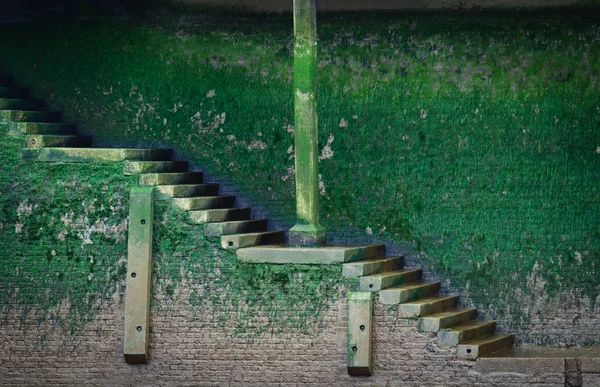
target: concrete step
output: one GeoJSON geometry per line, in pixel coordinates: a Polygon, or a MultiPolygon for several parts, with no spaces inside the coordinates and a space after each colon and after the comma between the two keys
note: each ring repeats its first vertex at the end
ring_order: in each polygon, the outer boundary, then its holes
{"type": "Polygon", "coordinates": [[[496,325],[495,321],[482,321],[474,320],[466,323],[438,331],[437,336],[439,346],[455,346],[461,343],[494,333],[496,325]]]}
{"type": "Polygon", "coordinates": [[[27,98],[29,95],[29,88],[25,87],[6,87],[0,86],[0,98],[27,98]]]}
{"type": "Polygon", "coordinates": [[[24,135],[28,134],[47,135],[73,135],[76,131],[76,125],[73,123],[55,123],[33,122],[1,122],[0,126],[6,126],[8,135],[24,135]]]}
{"type": "Polygon", "coordinates": [[[57,147],[87,147],[91,146],[92,140],[91,136],[49,135],[27,135],[25,138],[25,147],[28,148],[57,147]]]}
{"type": "Polygon", "coordinates": [[[163,194],[172,197],[176,198],[180,198],[202,196],[218,196],[219,186],[218,184],[177,184],[173,185],[161,185],[157,186],[158,191],[163,194]]]}
{"type": "Polygon", "coordinates": [[[0,86],[5,87],[10,87],[14,85],[14,78],[11,76],[0,74],[0,86]]]}
{"type": "Polygon", "coordinates": [[[479,357],[498,351],[502,350],[513,345],[514,341],[514,334],[507,334],[495,333],[490,335],[475,339],[464,343],[457,346],[457,358],[465,360],[475,360],[479,357]]]}
{"type": "Polygon", "coordinates": [[[214,222],[236,221],[245,220],[250,220],[251,216],[251,208],[234,208],[230,209],[222,209],[208,210],[192,211],[188,211],[188,214],[193,222],[199,224],[214,222]]]}
{"type": "Polygon", "coordinates": [[[421,275],[421,269],[409,269],[407,270],[395,270],[362,277],[359,278],[360,283],[359,285],[360,291],[365,291],[376,292],[389,287],[400,285],[406,283],[418,281],[421,275]]]}
{"type": "Polygon", "coordinates": [[[203,172],[182,172],[178,173],[159,173],[139,174],[139,185],[155,186],[166,185],[189,184],[201,184],[203,180],[203,172]]]}
{"type": "Polygon", "coordinates": [[[265,232],[251,233],[241,234],[223,235],[221,238],[221,246],[225,249],[233,250],[255,246],[270,244],[279,244],[284,242],[285,234],[283,231],[269,231],[265,232]]]}
{"type": "Polygon", "coordinates": [[[475,319],[477,312],[476,308],[455,308],[442,312],[433,314],[422,318],[421,316],[419,326],[421,330],[429,332],[438,332],[439,330],[462,324],[468,321],[475,319]]]}
{"type": "Polygon", "coordinates": [[[18,110],[35,111],[44,109],[44,101],[41,100],[31,99],[5,98],[0,98],[0,110],[18,110]]]}
{"type": "Polygon", "coordinates": [[[28,122],[32,122],[53,123],[61,121],[61,116],[59,112],[43,111],[12,110],[0,110],[0,122],[5,121],[28,122]]]}
{"type": "Polygon", "coordinates": [[[396,304],[408,302],[420,299],[421,298],[432,296],[439,294],[440,286],[440,281],[435,282],[421,282],[405,284],[382,290],[379,293],[379,302],[383,304],[396,304]]]}
{"type": "Polygon", "coordinates": [[[165,161],[170,159],[172,155],[172,149],[167,149],[109,148],[49,148],[29,149],[23,149],[23,158],[27,160],[45,162],[119,162],[127,160],[144,160],[165,161]]]}
{"type": "Polygon", "coordinates": [[[458,295],[437,295],[418,300],[400,304],[399,306],[398,313],[400,317],[417,317],[429,315],[442,312],[446,310],[455,308],[458,304],[458,295]]]}
{"type": "Polygon", "coordinates": [[[345,277],[359,277],[396,269],[401,269],[404,265],[404,261],[402,256],[395,256],[397,257],[375,258],[367,260],[346,263],[342,265],[342,275],[345,277]]]}
{"type": "Polygon", "coordinates": [[[235,196],[205,196],[203,197],[175,198],[171,200],[173,200],[173,204],[180,208],[184,210],[199,210],[214,209],[233,208],[235,201],[235,196]]]}
{"type": "Polygon", "coordinates": [[[146,173],[156,173],[179,172],[185,172],[188,168],[188,161],[127,161],[124,166],[123,175],[132,175],[146,173]]]}
{"type": "Polygon", "coordinates": [[[270,245],[255,247],[237,249],[237,255],[243,262],[258,263],[285,264],[340,264],[342,263],[385,256],[385,246],[380,244],[357,246],[328,246],[312,248],[306,247],[292,247],[285,245],[270,245]]]}
{"type": "Polygon", "coordinates": [[[205,234],[209,236],[215,236],[260,232],[266,231],[267,227],[267,219],[257,219],[253,220],[231,221],[222,222],[208,223],[204,225],[205,234]]]}

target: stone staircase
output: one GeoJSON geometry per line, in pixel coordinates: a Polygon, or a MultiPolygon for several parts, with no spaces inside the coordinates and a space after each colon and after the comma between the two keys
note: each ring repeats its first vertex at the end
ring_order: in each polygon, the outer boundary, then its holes
{"type": "Polygon", "coordinates": [[[138,175],[140,185],[155,186],[158,192],[171,198],[174,205],[186,211],[193,222],[203,225],[206,234],[220,237],[223,249],[237,250],[238,257],[245,262],[265,263],[342,264],[342,276],[358,279],[360,291],[377,293],[380,304],[397,305],[399,316],[407,318],[419,318],[419,330],[437,333],[438,343],[443,346],[457,346],[457,358],[474,360],[481,356],[510,347],[514,340],[514,335],[495,333],[495,321],[478,321],[476,308],[460,308],[458,295],[440,295],[440,282],[422,282],[420,269],[405,269],[403,257],[385,257],[385,245],[345,247],[328,247],[312,249],[288,248],[284,243],[284,231],[268,231],[267,219],[252,219],[251,208],[235,208],[235,196],[219,195],[219,184],[203,183],[203,172],[190,171],[187,161],[173,160],[172,149],[106,148],[92,148],[92,137],[76,135],[76,124],[62,123],[60,113],[44,110],[45,102],[29,98],[29,89],[15,86],[11,77],[0,74],[0,124],[6,127],[9,135],[24,136],[23,157],[28,160],[42,162],[124,162],[124,175],[138,175]]]}

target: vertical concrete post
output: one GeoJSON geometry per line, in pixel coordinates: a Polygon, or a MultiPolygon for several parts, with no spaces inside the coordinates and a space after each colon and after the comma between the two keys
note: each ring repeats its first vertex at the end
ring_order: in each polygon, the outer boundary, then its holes
{"type": "Polygon", "coordinates": [[[124,346],[124,356],[127,363],[147,363],[148,356],[149,317],[153,227],[153,205],[154,187],[133,187],[130,193],[130,207],[128,233],[128,248],[127,275],[125,297],[125,323],[124,346]]]}
{"type": "Polygon", "coordinates": [[[316,108],[316,71],[317,67],[316,16],[316,0],[294,0],[294,76],[295,116],[295,172],[297,219],[296,225],[289,231],[289,242],[290,246],[312,247],[323,246],[326,241],[326,230],[319,223],[318,157],[318,146],[317,142],[318,126],[318,120],[316,108]]]}
{"type": "Polygon", "coordinates": [[[370,375],[372,371],[372,314],[373,292],[348,292],[348,329],[347,370],[350,375],[370,375]]]}

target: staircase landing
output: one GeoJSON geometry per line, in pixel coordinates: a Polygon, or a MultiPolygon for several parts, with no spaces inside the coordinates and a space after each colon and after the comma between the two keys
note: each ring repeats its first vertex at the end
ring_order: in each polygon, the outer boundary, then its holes
{"type": "Polygon", "coordinates": [[[237,255],[241,261],[252,263],[291,264],[330,265],[369,259],[384,256],[385,254],[385,246],[381,244],[372,244],[374,245],[351,246],[329,246],[313,248],[293,247],[285,245],[267,245],[255,247],[243,248],[237,250],[237,255]]]}

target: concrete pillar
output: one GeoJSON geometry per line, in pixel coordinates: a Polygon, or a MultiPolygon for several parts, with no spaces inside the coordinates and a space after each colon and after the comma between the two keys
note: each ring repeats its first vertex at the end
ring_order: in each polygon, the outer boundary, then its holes
{"type": "Polygon", "coordinates": [[[313,247],[325,245],[326,239],[326,230],[319,223],[318,157],[318,146],[317,142],[318,126],[318,120],[316,108],[316,71],[317,67],[316,38],[316,0],[294,0],[294,84],[295,106],[295,173],[297,216],[296,225],[289,231],[289,242],[290,246],[313,247]]]}

